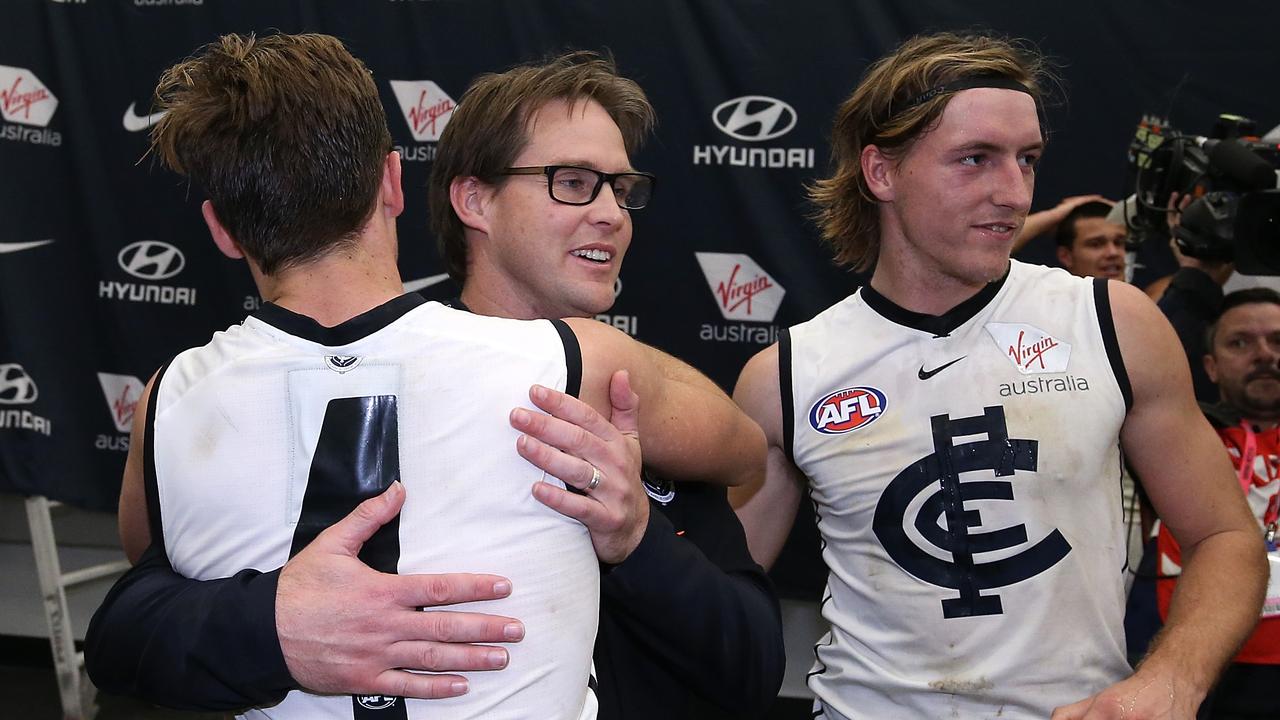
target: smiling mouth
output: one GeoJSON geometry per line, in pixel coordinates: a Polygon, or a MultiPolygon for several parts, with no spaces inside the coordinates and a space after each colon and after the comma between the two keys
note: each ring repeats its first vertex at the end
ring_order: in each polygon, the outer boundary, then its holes
{"type": "Polygon", "coordinates": [[[1013,224],[1006,224],[994,223],[992,224],[988,224],[978,225],[979,228],[998,233],[1006,233],[1011,232],[1017,228],[1017,226],[1013,224]]]}
{"type": "Polygon", "coordinates": [[[573,250],[570,254],[587,260],[599,263],[607,263],[612,257],[612,253],[598,249],[580,249],[578,250],[573,250]]]}

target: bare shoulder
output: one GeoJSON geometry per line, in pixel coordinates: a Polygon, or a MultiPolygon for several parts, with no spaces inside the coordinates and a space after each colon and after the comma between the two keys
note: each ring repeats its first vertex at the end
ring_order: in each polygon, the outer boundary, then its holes
{"type": "Polygon", "coordinates": [[[779,345],[775,343],[753,356],[742,369],[735,387],[733,397],[742,410],[762,427],[771,445],[781,446],[782,440],[782,411],[779,369],[780,357],[779,345]]]}
{"type": "MultiPolygon", "coordinates": [[[[1155,303],[1145,292],[1128,283],[1116,281],[1107,281],[1108,295],[1114,322],[1118,333],[1142,335],[1148,333],[1159,335],[1170,326],[1155,303]]],[[[1122,334],[1120,340],[1125,341],[1122,334]]]]}
{"type": "Polygon", "coordinates": [[[617,364],[627,359],[643,353],[644,345],[617,329],[591,318],[565,318],[564,321],[578,339],[583,354],[584,362],[591,360],[608,364],[617,364]]]}
{"type": "Polygon", "coordinates": [[[1156,305],[1142,290],[1126,283],[1108,280],[1108,295],[1112,317],[1122,360],[1133,388],[1135,403],[1175,378],[1180,382],[1184,375],[1189,389],[1190,372],[1176,335],[1168,321],[1156,305]]]}

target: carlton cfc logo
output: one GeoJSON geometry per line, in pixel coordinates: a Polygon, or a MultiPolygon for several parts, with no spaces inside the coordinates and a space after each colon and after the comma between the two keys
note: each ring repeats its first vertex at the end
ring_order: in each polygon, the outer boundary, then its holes
{"type": "Polygon", "coordinates": [[[869,425],[882,415],[887,406],[886,396],[880,390],[870,387],[854,387],[836,391],[826,396],[813,405],[809,413],[809,421],[812,427],[820,433],[832,435],[850,432],[869,425]]]}
{"type": "Polygon", "coordinates": [[[1012,478],[1020,471],[1030,475],[1038,469],[1038,440],[1010,438],[1003,406],[989,406],[978,416],[961,418],[939,415],[929,418],[934,451],[906,467],[886,486],[874,510],[873,530],[889,557],[909,574],[931,585],[956,591],[958,595],[940,598],[942,614],[946,619],[1003,614],[1001,595],[990,591],[1020,583],[1049,570],[1069,554],[1072,548],[1061,531],[1054,529],[1033,543],[1024,524],[990,528],[984,512],[992,501],[1016,502],[1012,478]],[[913,527],[923,545],[907,532],[913,527]]]}

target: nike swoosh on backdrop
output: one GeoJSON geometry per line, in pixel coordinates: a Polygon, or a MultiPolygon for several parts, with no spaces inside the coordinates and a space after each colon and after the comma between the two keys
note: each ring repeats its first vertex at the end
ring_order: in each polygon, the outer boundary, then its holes
{"type": "Polygon", "coordinates": [[[53,243],[54,239],[47,239],[45,240],[33,241],[25,242],[7,243],[0,242],[0,254],[17,252],[53,243]]]}
{"type": "Polygon", "coordinates": [[[135,109],[135,103],[131,103],[124,114],[123,121],[123,128],[130,132],[139,132],[147,129],[159,121],[168,111],[162,111],[144,116],[137,115],[135,109]]]}
{"type": "Polygon", "coordinates": [[[414,292],[441,283],[449,278],[448,273],[444,273],[415,280],[405,281],[404,286],[407,291],[414,292]]]}
{"type": "Polygon", "coordinates": [[[948,367],[962,360],[968,356],[962,356],[931,370],[926,371],[923,365],[919,368],[918,377],[921,380],[926,380],[932,377],[948,367]]]}

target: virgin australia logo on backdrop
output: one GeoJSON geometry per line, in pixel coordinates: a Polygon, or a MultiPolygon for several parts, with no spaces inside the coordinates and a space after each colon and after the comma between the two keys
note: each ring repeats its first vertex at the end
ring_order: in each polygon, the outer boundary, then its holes
{"type": "Polygon", "coordinates": [[[129,436],[136,408],[144,390],[144,385],[140,379],[134,376],[99,372],[98,378],[115,427],[119,435],[107,434],[99,434],[94,443],[97,449],[127,452],[129,448],[129,436]]]}
{"type": "Polygon", "coordinates": [[[62,142],[61,134],[47,128],[59,104],[57,97],[29,69],[0,65],[0,115],[7,124],[0,124],[0,139],[15,140],[41,145],[59,146],[62,142]]]}
{"type": "MultiPolygon", "coordinates": [[[[434,143],[438,141],[456,106],[454,100],[437,84],[431,80],[417,81],[391,80],[390,84],[414,140],[420,143],[434,143]]],[[[433,144],[428,146],[396,146],[405,161],[434,161],[437,147],[433,144]]]]}
{"type": "MultiPolygon", "coordinates": [[[[697,252],[695,255],[724,319],[760,323],[772,323],[785,294],[784,288],[751,258],[746,254],[697,252]]],[[[730,324],[704,323],[699,334],[702,340],[769,344],[777,341],[777,326],[740,323],[730,324]]]]}
{"type": "MultiPolygon", "coordinates": [[[[783,100],[763,95],[745,95],[722,102],[711,113],[711,121],[724,134],[735,140],[748,143],[760,143],[781,138],[795,128],[799,115],[792,106],[783,100]]],[[[814,148],[796,147],[773,147],[726,145],[695,145],[693,149],[693,165],[721,165],[769,168],[812,168],[814,164],[814,148]]]]}

